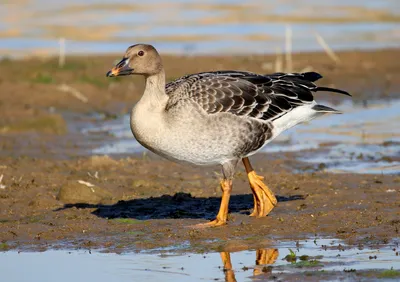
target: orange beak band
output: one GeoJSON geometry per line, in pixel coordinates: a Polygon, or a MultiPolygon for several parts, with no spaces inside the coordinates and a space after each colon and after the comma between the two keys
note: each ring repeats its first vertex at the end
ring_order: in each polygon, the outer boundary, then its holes
{"type": "Polygon", "coordinates": [[[128,75],[132,74],[133,70],[133,69],[129,67],[129,59],[127,58],[123,58],[116,66],[109,71],[107,72],[106,76],[109,77],[114,77],[119,76],[128,75]]]}
{"type": "Polygon", "coordinates": [[[106,76],[109,77],[114,77],[118,76],[119,73],[119,69],[115,67],[113,68],[108,72],[106,76]]]}

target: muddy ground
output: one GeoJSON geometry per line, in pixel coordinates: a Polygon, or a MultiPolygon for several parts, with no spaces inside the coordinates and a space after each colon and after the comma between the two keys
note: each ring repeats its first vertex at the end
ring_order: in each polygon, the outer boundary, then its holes
{"type": "MultiPolygon", "coordinates": [[[[65,67],[59,69],[56,59],[37,58],[20,60],[3,59],[0,64],[0,173],[3,177],[0,186],[0,249],[45,249],[51,247],[65,247],[104,248],[109,251],[140,250],[174,246],[193,251],[231,251],[269,246],[279,239],[293,240],[326,236],[345,239],[352,244],[384,243],[400,236],[400,176],[386,175],[327,174],[316,170],[310,173],[306,165],[292,160],[291,153],[258,155],[253,158],[253,165],[278,196],[278,205],[267,218],[249,218],[253,201],[244,171],[240,167],[235,180],[230,206],[229,225],[217,228],[195,229],[190,226],[212,219],[218,211],[220,196],[218,183],[219,167],[201,168],[171,163],[151,154],[143,155],[91,156],[90,150],[96,146],[112,140],[113,136],[103,135],[89,137],[79,131],[83,125],[97,124],[127,113],[140,96],[144,84],[140,78],[106,79],[105,74],[120,55],[108,56],[68,57],[65,67]],[[293,174],[293,167],[298,171],[303,169],[307,173],[293,174]]],[[[325,77],[320,83],[349,90],[357,101],[367,104],[369,100],[398,98],[400,79],[399,50],[379,50],[375,51],[354,51],[337,53],[343,63],[336,65],[324,53],[307,53],[294,55],[294,70],[299,71],[306,69],[321,72],[325,77]]],[[[240,69],[266,73],[273,72],[274,56],[188,57],[164,56],[168,81],[191,72],[221,69],[240,69]]],[[[339,103],[343,98],[338,95],[327,96],[322,94],[321,98],[339,103]]]]}

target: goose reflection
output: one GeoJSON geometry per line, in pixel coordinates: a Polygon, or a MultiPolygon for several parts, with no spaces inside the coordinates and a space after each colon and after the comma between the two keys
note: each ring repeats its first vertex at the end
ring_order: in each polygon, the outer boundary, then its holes
{"type": "MultiPolygon", "coordinates": [[[[253,269],[253,276],[258,276],[256,275],[271,273],[272,270],[273,269],[267,266],[275,263],[276,259],[277,259],[279,254],[278,249],[260,249],[256,251],[255,267],[253,269]]],[[[223,265],[223,269],[225,276],[225,282],[236,282],[235,274],[232,266],[230,252],[220,252],[221,257],[223,265]]]]}

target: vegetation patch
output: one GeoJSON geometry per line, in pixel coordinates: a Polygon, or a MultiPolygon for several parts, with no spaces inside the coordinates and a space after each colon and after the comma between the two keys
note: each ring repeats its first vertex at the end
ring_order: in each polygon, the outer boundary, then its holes
{"type": "Polygon", "coordinates": [[[380,273],[379,272],[378,278],[395,278],[400,277],[400,271],[398,270],[394,270],[393,268],[389,270],[385,270],[380,273]]]}
{"type": "Polygon", "coordinates": [[[299,268],[308,267],[316,267],[323,266],[321,262],[319,260],[324,256],[311,256],[305,255],[297,256],[295,252],[291,249],[289,249],[289,254],[283,259],[289,262],[290,262],[292,266],[299,268]]]}
{"type": "Polygon", "coordinates": [[[298,268],[309,267],[319,267],[324,265],[318,260],[314,259],[313,260],[299,261],[295,263],[292,264],[293,266],[298,268]]]}
{"type": "Polygon", "coordinates": [[[83,75],[79,77],[79,81],[83,83],[90,84],[100,88],[105,87],[109,84],[108,83],[107,80],[103,79],[96,78],[85,75],[83,75]]]}
{"type": "Polygon", "coordinates": [[[0,250],[3,251],[11,249],[10,248],[10,247],[6,242],[2,242],[1,244],[0,242],[0,250]]]}
{"type": "Polygon", "coordinates": [[[51,114],[52,115],[47,115],[35,117],[28,118],[6,125],[0,126],[0,131],[7,132],[13,132],[34,131],[50,133],[62,134],[66,133],[67,129],[66,123],[64,119],[59,115],[51,114]]]}
{"type": "Polygon", "coordinates": [[[44,73],[37,73],[32,79],[31,81],[34,83],[46,84],[50,84],[55,82],[52,76],[48,74],[44,73]]]}
{"type": "Polygon", "coordinates": [[[128,218],[117,218],[112,220],[115,222],[125,224],[138,224],[142,222],[139,220],[128,218]]]}

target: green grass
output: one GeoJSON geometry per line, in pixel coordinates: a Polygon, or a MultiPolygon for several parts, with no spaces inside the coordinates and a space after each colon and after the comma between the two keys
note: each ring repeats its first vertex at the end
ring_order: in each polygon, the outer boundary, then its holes
{"type": "Polygon", "coordinates": [[[70,71],[73,70],[85,70],[87,67],[86,63],[82,62],[72,61],[67,62],[63,65],[65,66],[59,67],[57,63],[56,67],[59,68],[57,69],[70,71]]]}
{"type": "Polygon", "coordinates": [[[300,261],[292,264],[293,266],[297,268],[310,267],[314,267],[323,266],[321,262],[317,260],[303,260],[305,261],[300,261]]]}
{"type": "Polygon", "coordinates": [[[102,88],[108,86],[108,82],[105,77],[101,79],[99,78],[92,77],[85,75],[81,75],[83,76],[79,77],[79,81],[83,83],[90,84],[91,84],[98,87],[102,88]]]}
{"type": "Polygon", "coordinates": [[[133,236],[135,236],[144,235],[145,233],[141,231],[128,231],[127,234],[133,236]]]}
{"type": "Polygon", "coordinates": [[[135,219],[125,218],[117,218],[112,220],[115,222],[125,224],[138,224],[142,222],[140,221],[135,219]]]}
{"type": "Polygon", "coordinates": [[[307,255],[303,255],[298,258],[302,261],[306,261],[309,260],[310,257],[307,255]]]}
{"type": "Polygon", "coordinates": [[[290,254],[285,257],[284,259],[289,262],[296,262],[297,258],[296,253],[291,249],[289,249],[290,254]]]}
{"type": "Polygon", "coordinates": [[[7,125],[7,129],[14,132],[27,131],[31,130],[41,132],[50,132],[60,134],[66,133],[67,129],[66,124],[64,120],[61,116],[55,115],[46,115],[48,116],[43,116],[22,121],[17,122],[13,124],[7,125]]]}
{"type": "Polygon", "coordinates": [[[61,68],[59,65],[58,59],[54,59],[47,61],[38,63],[36,69],[39,70],[47,70],[47,71],[51,70],[52,72],[57,71],[71,71],[84,70],[92,66],[86,62],[88,61],[73,59],[75,58],[69,59],[67,57],[67,60],[63,66],[61,68]]]}
{"type": "Polygon", "coordinates": [[[35,77],[31,80],[33,83],[46,84],[50,84],[55,82],[51,75],[44,73],[37,73],[35,77]]]}
{"type": "Polygon", "coordinates": [[[395,278],[400,277],[400,271],[392,269],[388,270],[385,270],[380,273],[379,272],[378,278],[395,278]]]}
{"type": "Polygon", "coordinates": [[[10,248],[6,242],[2,242],[4,243],[0,243],[0,250],[8,250],[10,248]]]}
{"type": "Polygon", "coordinates": [[[317,259],[320,259],[324,256],[319,256],[311,257],[307,255],[303,255],[298,257],[295,252],[291,249],[289,249],[289,254],[283,259],[289,262],[290,262],[293,267],[301,268],[306,267],[312,267],[323,266],[319,260],[317,259]]]}

